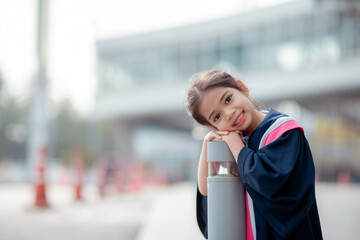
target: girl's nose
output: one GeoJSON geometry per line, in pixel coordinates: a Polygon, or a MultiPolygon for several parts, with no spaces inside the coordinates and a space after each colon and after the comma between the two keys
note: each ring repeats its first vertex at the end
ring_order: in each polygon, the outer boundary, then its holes
{"type": "Polygon", "coordinates": [[[227,114],[226,117],[227,115],[227,120],[230,120],[234,114],[235,110],[236,109],[230,108],[227,110],[227,114]]]}

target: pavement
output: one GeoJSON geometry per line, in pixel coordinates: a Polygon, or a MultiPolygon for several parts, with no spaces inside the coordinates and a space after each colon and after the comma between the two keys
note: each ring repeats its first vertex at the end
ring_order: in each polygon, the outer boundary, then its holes
{"type": "MultiPolygon", "coordinates": [[[[46,240],[69,239],[76,240],[80,239],[93,240],[102,239],[113,240],[165,240],[204,239],[197,227],[195,212],[195,193],[196,189],[194,183],[184,182],[164,187],[147,186],[141,192],[113,193],[101,198],[97,193],[97,189],[90,185],[85,187],[83,194],[84,201],[75,201],[73,189],[66,185],[60,185],[48,186],[47,191],[48,201],[51,207],[43,209],[33,208],[34,194],[32,186],[25,184],[0,184],[0,240],[46,240]]],[[[356,239],[360,236],[360,185],[347,185],[318,183],[316,188],[319,210],[324,238],[331,240],[345,239],[349,240],[356,239]]]]}
{"type": "Polygon", "coordinates": [[[86,186],[83,192],[83,201],[74,201],[74,193],[71,187],[65,185],[47,186],[47,198],[50,208],[37,208],[33,207],[35,197],[33,187],[26,184],[0,184],[0,240],[42,240],[49,239],[94,240],[101,239],[114,240],[181,239],[204,239],[197,227],[195,212],[195,185],[188,183],[181,183],[167,187],[159,187],[149,186],[138,192],[117,193],[110,190],[111,193],[101,198],[98,194],[97,189],[92,186],[86,186]]]}
{"type": "Polygon", "coordinates": [[[360,184],[329,184],[321,183],[317,185],[316,190],[317,200],[320,218],[324,239],[333,240],[353,240],[360,239],[360,184]]]}

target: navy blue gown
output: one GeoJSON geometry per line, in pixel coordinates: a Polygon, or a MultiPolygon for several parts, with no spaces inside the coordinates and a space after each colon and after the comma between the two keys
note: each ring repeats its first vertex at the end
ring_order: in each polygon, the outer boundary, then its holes
{"type": "MultiPolygon", "coordinates": [[[[311,152],[307,141],[301,128],[295,128],[284,133],[275,140],[259,149],[259,144],[262,137],[267,130],[277,119],[286,115],[278,112],[270,108],[269,111],[262,122],[251,135],[248,140],[247,146],[240,151],[238,158],[238,167],[243,185],[250,196],[253,202],[256,230],[256,239],[297,239],[301,240],[322,239],[322,235],[315,194],[315,170],[311,152]]],[[[198,189],[197,194],[197,219],[199,227],[206,239],[207,237],[207,197],[201,195],[198,189]]]]}

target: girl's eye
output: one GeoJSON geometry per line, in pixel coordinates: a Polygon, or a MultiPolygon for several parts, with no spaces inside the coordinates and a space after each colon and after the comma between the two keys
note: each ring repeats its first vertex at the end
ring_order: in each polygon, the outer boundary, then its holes
{"type": "Polygon", "coordinates": [[[214,119],[214,123],[215,122],[220,118],[220,114],[217,114],[214,119]]]}
{"type": "Polygon", "coordinates": [[[227,97],[225,101],[226,104],[230,102],[232,97],[231,95],[227,97]]]}

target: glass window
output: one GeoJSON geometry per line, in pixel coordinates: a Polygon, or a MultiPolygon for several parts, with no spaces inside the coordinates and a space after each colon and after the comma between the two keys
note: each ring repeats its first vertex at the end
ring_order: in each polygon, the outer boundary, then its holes
{"type": "Polygon", "coordinates": [[[196,54],[198,50],[197,47],[197,43],[195,42],[185,42],[180,44],[179,53],[181,57],[183,56],[187,56],[196,54]]]}
{"type": "Polygon", "coordinates": [[[219,44],[221,49],[225,49],[234,48],[238,43],[238,38],[237,33],[236,35],[234,31],[234,33],[226,34],[220,36],[219,39],[219,44]]]}
{"type": "Polygon", "coordinates": [[[237,66],[238,64],[238,55],[236,46],[231,48],[225,49],[220,52],[220,61],[228,62],[232,64],[233,66],[237,66]]]}
{"type": "Polygon", "coordinates": [[[251,69],[257,66],[258,65],[258,61],[260,57],[258,54],[258,47],[255,45],[245,45],[243,49],[242,59],[243,65],[242,63],[242,67],[247,69],[251,69]]]}
{"type": "Polygon", "coordinates": [[[245,45],[252,44],[257,44],[258,42],[258,34],[256,30],[256,29],[254,30],[250,30],[244,31],[240,33],[239,41],[243,44],[245,45]]]}
{"type": "Polygon", "coordinates": [[[205,53],[214,52],[217,48],[217,42],[216,38],[208,38],[210,39],[200,40],[198,46],[199,44],[198,50],[200,55],[201,54],[205,53]]]}
{"type": "Polygon", "coordinates": [[[264,25],[258,29],[258,36],[259,34],[258,40],[259,44],[267,44],[265,43],[276,41],[280,39],[281,35],[281,25],[276,23],[274,24],[264,25]]]}
{"type": "Polygon", "coordinates": [[[178,46],[176,45],[168,45],[170,46],[165,46],[161,48],[161,77],[163,80],[167,80],[169,78],[174,78],[178,73],[178,67],[179,65],[178,60],[179,60],[178,55],[178,46]]]}
{"type": "Polygon", "coordinates": [[[213,68],[215,64],[217,59],[216,56],[215,51],[211,51],[213,52],[204,53],[200,55],[199,56],[199,71],[207,70],[208,69],[213,68]]]}
{"type": "Polygon", "coordinates": [[[146,69],[146,73],[148,76],[148,78],[151,78],[156,79],[156,77],[159,77],[160,73],[159,75],[160,70],[159,70],[161,66],[160,61],[160,53],[158,49],[150,49],[145,52],[144,56],[146,60],[146,65],[145,63],[146,69]]]}
{"type": "Polygon", "coordinates": [[[180,73],[182,74],[186,74],[186,75],[195,73],[198,69],[198,67],[196,55],[187,55],[189,56],[184,56],[180,58],[180,73]]]}
{"type": "Polygon", "coordinates": [[[354,33],[355,35],[355,48],[356,48],[358,53],[360,53],[360,16],[357,16],[355,20],[355,29],[354,33]]]}
{"type": "Polygon", "coordinates": [[[341,47],[345,53],[346,55],[350,55],[354,52],[355,46],[354,36],[355,28],[354,19],[348,16],[344,15],[342,16],[341,27],[341,47]]]}

